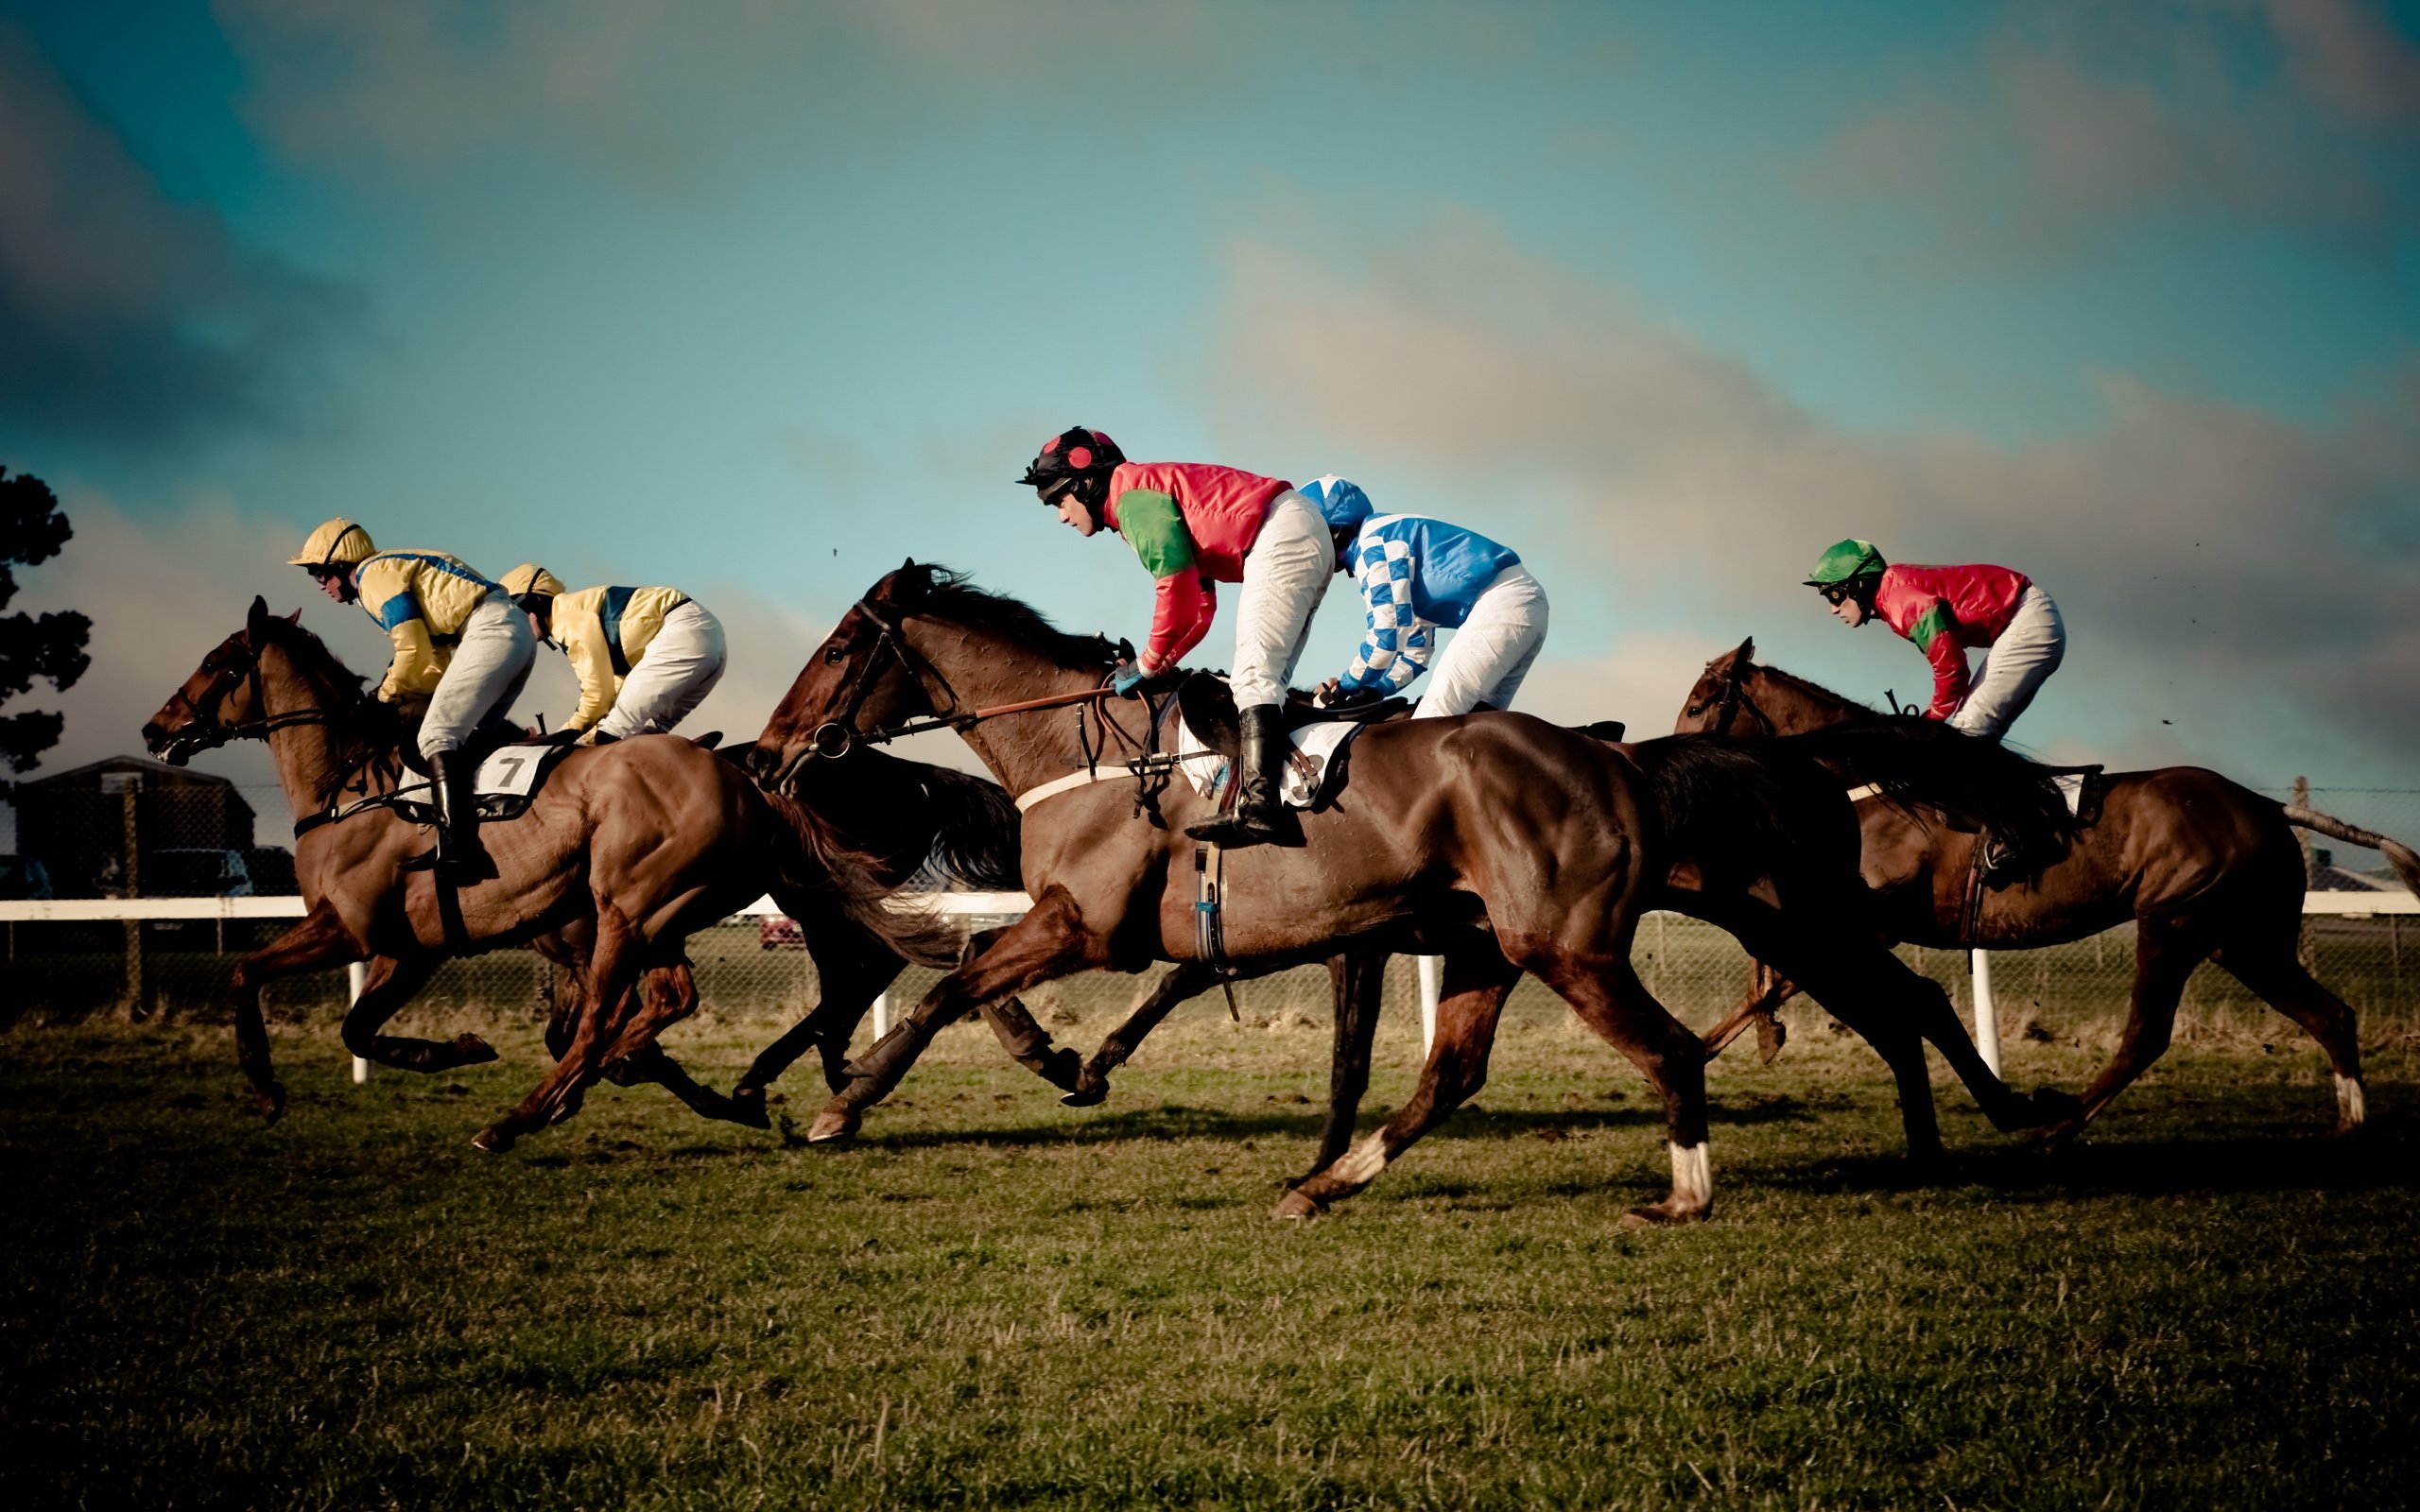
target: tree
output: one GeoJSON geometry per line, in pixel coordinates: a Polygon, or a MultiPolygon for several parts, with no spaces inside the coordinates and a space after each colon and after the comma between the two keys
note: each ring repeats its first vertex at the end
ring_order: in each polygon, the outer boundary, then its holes
{"type": "MultiPolygon", "coordinates": [[[[69,690],[90,665],[86,649],[91,625],[88,616],[72,610],[31,616],[22,611],[0,619],[0,704],[29,691],[37,680],[48,680],[56,691],[69,690]]],[[[18,590],[13,565],[34,566],[55,556],[73,534],[52,490],[38,477],[0,470],[0,610],[6,610],[18,590]]],[[[53,712],[26,711],[0,717],[0,761],[18,773],[38,765],[40,754],[57,742],[63,728],[63,716],[53,712]]]]}

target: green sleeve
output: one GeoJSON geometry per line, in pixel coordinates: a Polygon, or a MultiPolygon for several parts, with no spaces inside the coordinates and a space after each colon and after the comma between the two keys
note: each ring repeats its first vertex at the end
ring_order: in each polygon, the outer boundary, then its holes
{"type": "Polygon", "coordinates": [[[1129,490],[1115,501],[1120,532],[1154,579],[1167,577],[1194,566],[1198,551],[1172,495],[1150,490],[1129,490]]]}

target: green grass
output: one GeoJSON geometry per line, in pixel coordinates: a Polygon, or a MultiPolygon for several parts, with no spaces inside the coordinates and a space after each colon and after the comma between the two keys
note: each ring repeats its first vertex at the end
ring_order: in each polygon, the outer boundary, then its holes
{"type": "MultiPolygon", "coordinates": [[[[2317,1139],[2334,1112],[2319,1057],[2284,1021],[2213,1017],[2079,1145],[2050,1156],[2004,1143],[1943,1088],[1953,1169],[1913,1180],[1879,1063],[1805,1008],[1778,1063],[1727,1057],[1714,1071],[1716,1219],[1685,1231],[1625,1232],[1617,1218],[1666,1181],[1662,1130],[1636,1076],[1557,1008],[1524,997],[1509,1018],[1487,1091],[1361,1197],[1306,1227],[1265,1216],[1308,1152],[1324,1081],[1325,1007],[1301,983],[1246,986],[1242,1025],[1209,1003],[1183,1011],[1096,1110],[1066,1111],[971,1026],[949,1030],[855,1148],[835,1152],[688,1118],[655,1090],[596,1090],[577,1121],[492,1159],[467,1138],[537,1075],[543,1056],[521,1014],[439,1005],[417,1015],[422,1033],[502,1022],[503,1064],[429,1079],[385,1073],[355,1088],[325,1017],[277,1030],[292,1109],[273,1130],[245,1115],[223,1027],[95,1022],[0,1033],[0,1503],[12,1507],[1469,1506],[2152,1506],[2393,1503],[2419,1473],[2413,1137],[2420,1081],[2408,1028],[2373,1036],[2371,1135],[2349,1144],[2317,1139]]],[[[2079,1086],[2105,1051],[2105,1020],[2012,1046],[2012,1080],[2079,1086]]],[[[725,1085],[777,1021],[722,1011],[675,1032],[693,1069],[725,1085]]],[[[1073,988],[1042,1005],[1065,1038],[1089,1047],[1132,984],[1073,988]]],[[[1384,1027],[1373,1112],[1407,1093],[1418,1047],[1409,1013],[1384,1027]]],[[[799,1120],[818,1101],[809,1073],[785,1082],[799,1120]]]]}

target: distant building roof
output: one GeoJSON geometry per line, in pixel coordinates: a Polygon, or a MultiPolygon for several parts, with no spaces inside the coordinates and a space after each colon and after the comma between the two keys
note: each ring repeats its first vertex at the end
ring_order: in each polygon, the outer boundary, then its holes
{"type": "Polygon", "coordinates": [[[2399,882],[2390,874],[2376,874],[2349,871],[2331,865],[2316,864],[2309,868],[2308,889],[2313,891],[2384,892],[2403,890],[2399,882]]]}
{"type": "Polygon", "coordinates": [[[100,789],[104,776],[127,773],[140,774],[146,785],[164,787],[233,787],[232,780],[136,756],[119,754],[45,777],[26,781],[18,784],[22,788],[100,789]]]}

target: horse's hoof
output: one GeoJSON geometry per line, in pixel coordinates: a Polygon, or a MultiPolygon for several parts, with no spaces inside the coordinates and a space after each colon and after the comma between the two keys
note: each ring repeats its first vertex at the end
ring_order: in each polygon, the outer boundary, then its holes
{"type": "Polygon", "coordinates": [[[1657,1228],[1705,1221],[1710,1214],[1707,1209],[1676,1210],[1668,1202],[1635,1207],[1624,1213],[1618,1223],[1623,1228],[1657,1228]]]}
{"type": "Polygon", "coordinates": [[[2020,1143],[2030,1147],[2044,1149],[2055,1149],[2066,1145],[2080,1134],[2083,1126],[2082,1119],[2068,1119],[2043,1125],[2018,1132],[2016,1137],[2020,1143]]]}
{"type": "Polygon", "coordinates": [[[488,1126],[473,1137],[473,1146],[486,1153],[496,1154],[510,1150],[515,1143],[517,1136],[501,1125],[488,1126]]]}
{"type": "Polygon", "coordinates": [[[1055,1050],[1045,1057],[1039,1073],[1047,1082],[1072,1096],[1081,1088],[1083,1061],[1074,1051],[1063,1047],[1055,1050]]]}
{"type": "Polygon", "coordinates": [[[726,1115],[728,1121],[749,1127],[761,1130],[769,1129],[771,1125],[769,1115],[761,1095],[753,1098],[734,1097],[728,1100],[729,1110],[726,1115]]]}
{"type": "Polygon", "coordinates": [[[2080,1098],[2059,1088],[2046,1086],[2035,1089],[2029,1099],[2037,1125],[2081,1125],[2083,1108],[2080,1098]]]}
{"type": "Polygon", "coordinates": [[[498,1054],[481,1036],[466,1032],[458,1036],[451,1044],[458,1066],[493,1062],[499,1058],[498,1054]]]}
{"type": "Polygon", "coordinates": [[[858,1130],[861,1120],[856,1109],[843,1106],[829,1106],[821,1112],[810,1125],[806,1137],[808,1143],[825,1143],[850,1140],[858,1130]]]}
{"type": "Polygon", "coordinates": [[[1079,1079],[1072,1090],[1066,1091],[1061,1098],[1063,1106],[1077,1108],[1097,1106],[1105,1102],[1109,1090],[1109,1084],[1105,1078],[1079,1079]]]}
{"type": "Polygon", "coordinates": [[[1303,1191],[1298,1188],[1285,1194],[1272,1210],[1271,1217],[1280,1220],[1306,1220],[1319,1216],[1323,1210],[1322,1205],[1303,1191]]]}
{"type": "Polygon", "coordinates": [[[254,1091],[251,1098],[254,1108],[266,1125],[273,1125],[281,1119],[285,1104],[285,1092],[281,1083],[272,1083],[267,1088],[254,1091]]]}

